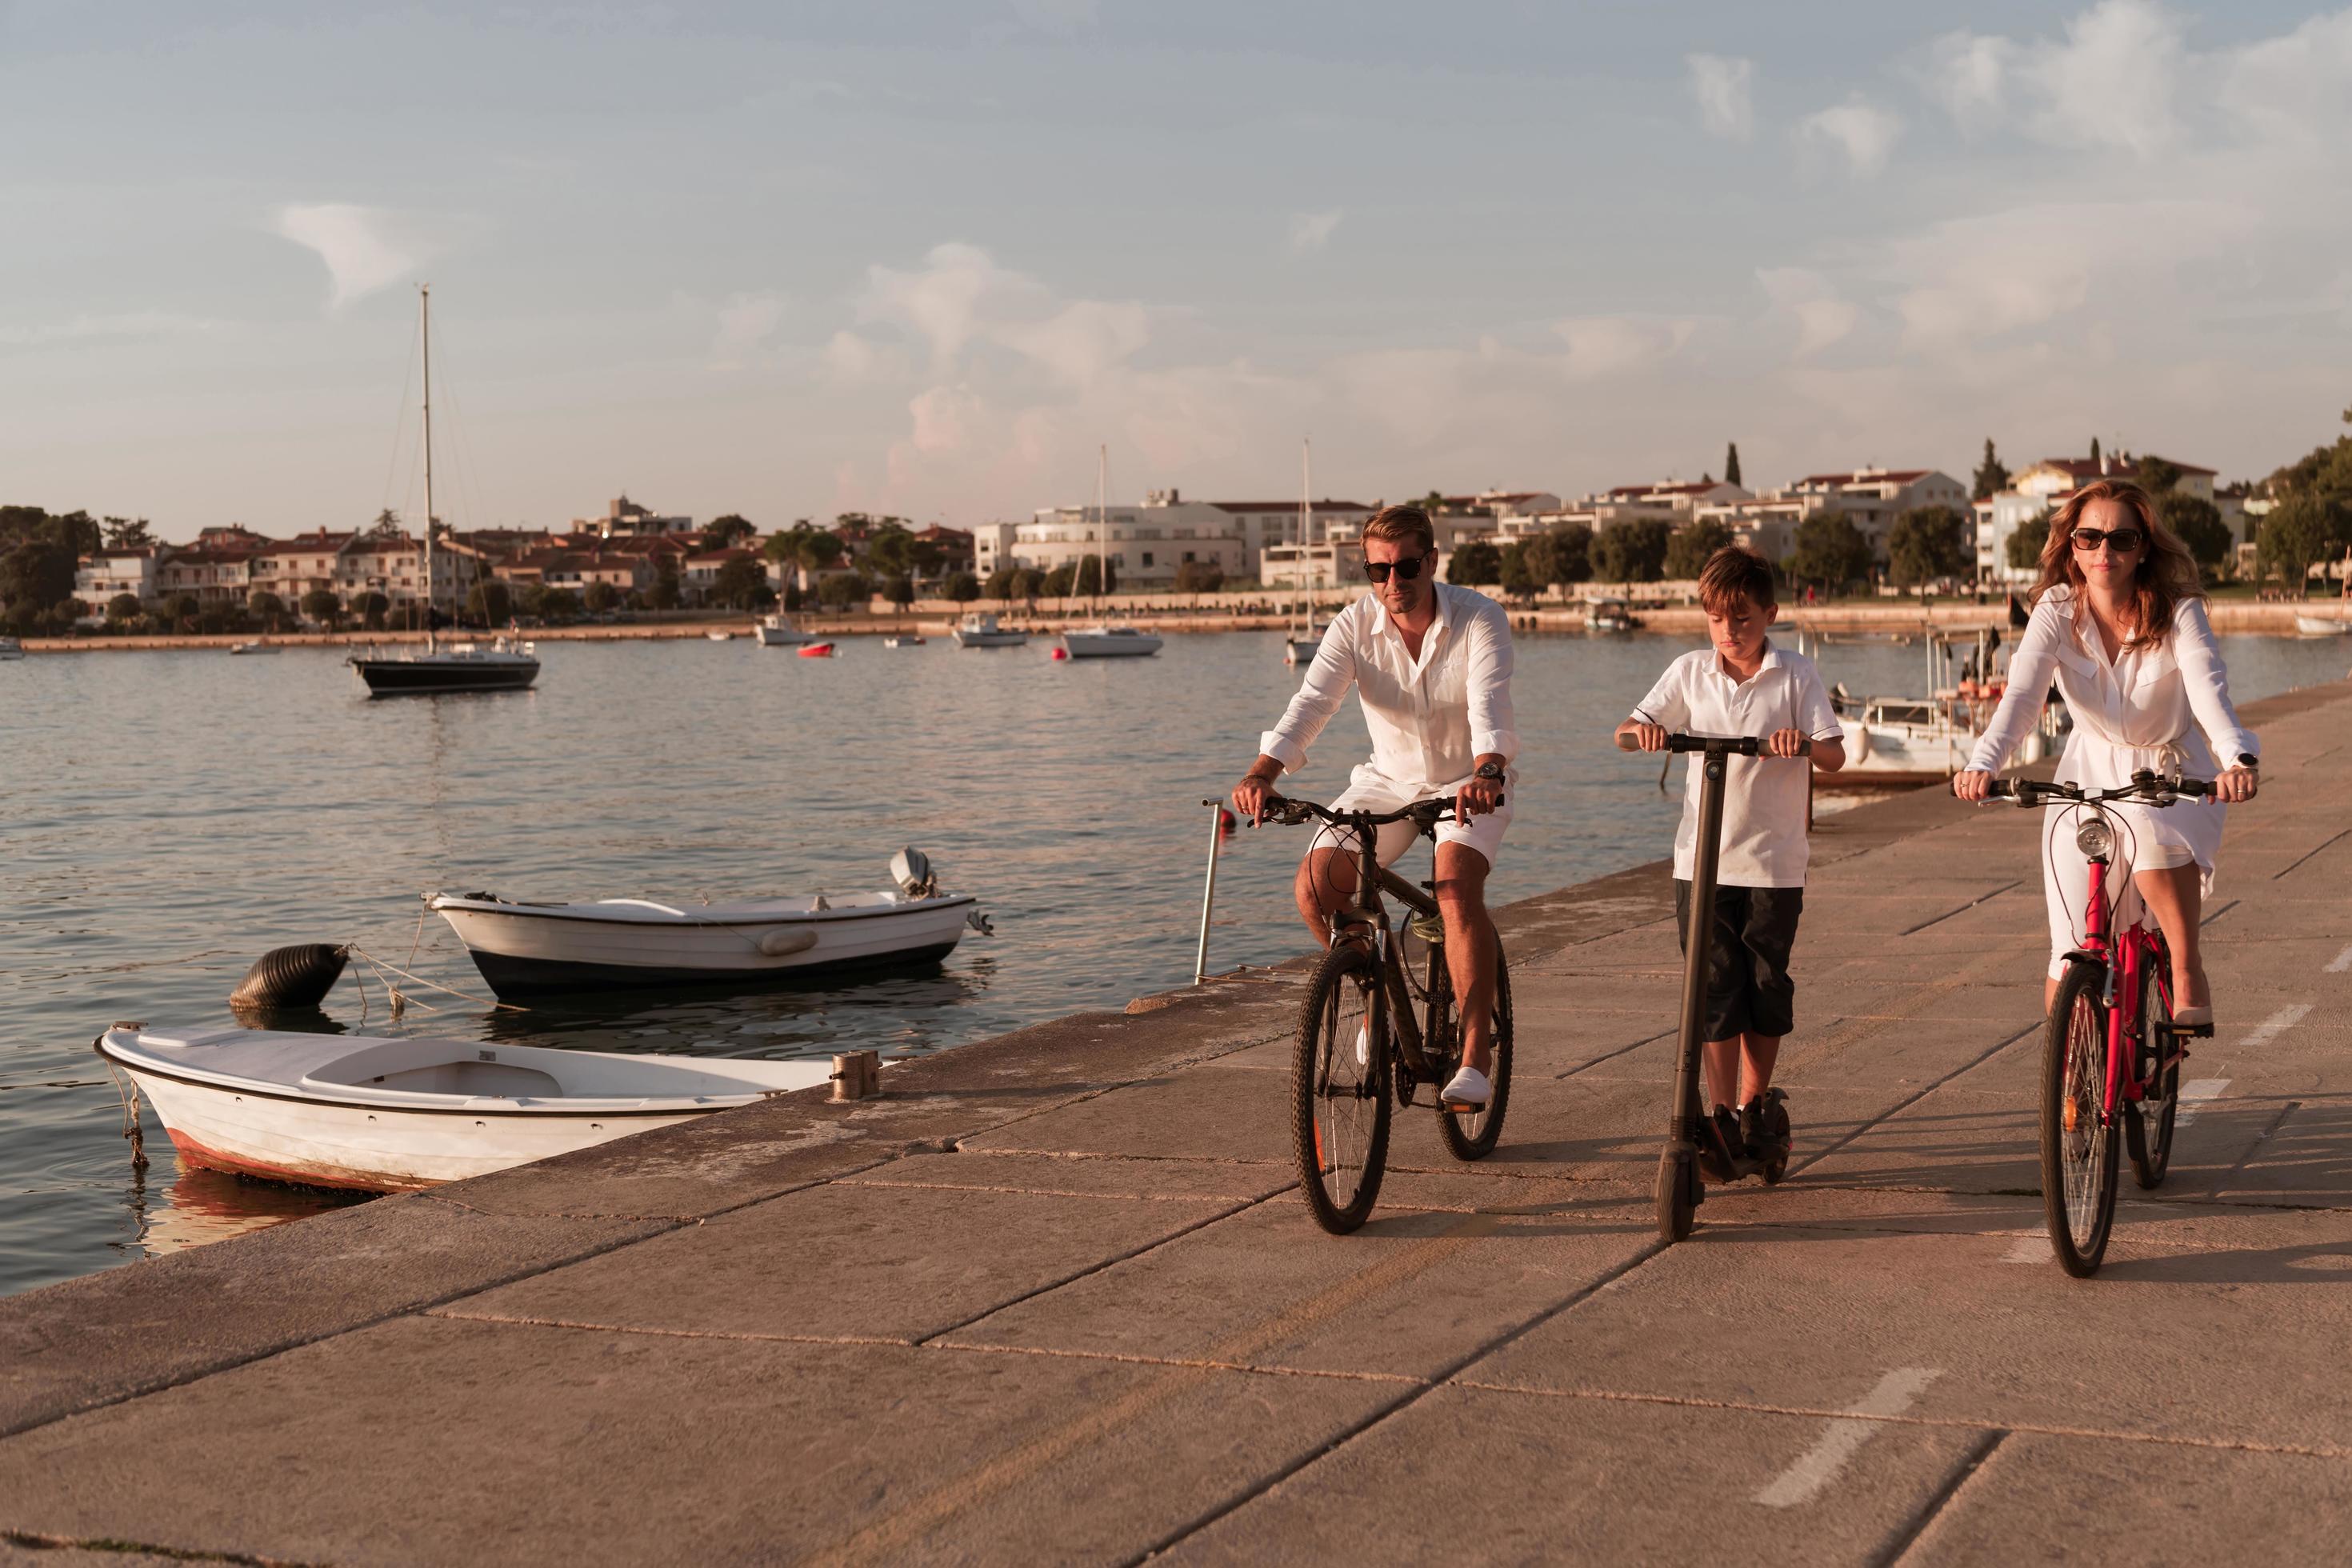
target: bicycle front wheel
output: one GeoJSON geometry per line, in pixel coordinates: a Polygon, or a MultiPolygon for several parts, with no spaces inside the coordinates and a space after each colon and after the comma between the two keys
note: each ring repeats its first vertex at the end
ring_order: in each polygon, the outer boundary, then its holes
{"type": "MultiPolygon", "coordinates": [[[[1475,1110],[1452,1111],[1440,1103],[1438,1112],[1442,1135],[1448,1150],[1458,1161],[1475,1161],[1491,1152],[1499,1138],[1508,1104],[1513,1049],[1512,1011],[1507,965],[1498,943],[1496,957],[1494,996],[1490,1011],[1491,1063],[1488,1074],[1492,1093],[1486,1105],[1475,1110]]],[[[1441,955],[1432,986],[1445,984],[1450,1000],[1450,974],[1445,971],[1441,955]]]]}
{"type": "Polygon", "coordinates": [[[1318,967],[1303,1005],[1294,1057],[1291,1089],[1294,1154],[1307,1204],[1318,1225],[1335,1236],[1353,1232],[1370,1217],[1383,1175],[1391,1110],[1388,1089],[1391,1052],[1379,964],[1367,947],[1343,942],[1332,947],[1318,967]]]}
{"type": "Polygon", "coordinates": [[[2153,1070],[2143,1089],[2142,1099],[2126,1106],[2129,1149],[2138,1186],[2146,1190],[2159,1186],[2168,1173],[2178,1108],[2179,1044],[2171,1033],[2171,1013],[2165,997],[2160,969],[2167,961],[2161,952],[2143,975],[2139,1026],[2153,1070]]]}
{"type": "Polygon", "coordinates": [[[2102,1118],[2106,1072],[2106,1016],[2098,999],[2104,974],[2096,965],[2072,963],[2061,982],[2045,1031],[2041,1127],[2042,1184],[2050,1241],[2063,1267],[2074,1277],[2089,1277],[2099,1268],[2113,1225],[2119,1166],[2116,1128],[2102,1118]]]}

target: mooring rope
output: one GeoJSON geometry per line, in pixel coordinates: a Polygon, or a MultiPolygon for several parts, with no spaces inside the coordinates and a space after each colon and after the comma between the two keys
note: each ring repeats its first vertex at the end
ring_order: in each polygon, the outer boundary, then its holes
{"type": "MultiPolygon", "coordinates": [[[[382,983],[384,971],[419,985],[425,986],[477,1005],[498,1009],[525,1012],[531,1010],[521,1005],[468,994],[427,979],[373,955],[354,943],[350,951],[379,972],[378,978],[382,983]]],[[[394,999],[394,1016],[409,1003],[395,987],[383,981],[394,999]]],[[[440,1011],[420,1002],[412,1004],[429,1012],[440,1011]]]]}
{"type": "Polygon", "coordinates": [[[145,1170],[150,1163],[143,1151],[143,1131],[139,1111],[139,1092],[134,1082],[110,1059],[106,1064],[110,1077],[114,1079],[121,1096],[124,1120],[121,1135],[131,1143],[133,1170],[145,1170]]]}

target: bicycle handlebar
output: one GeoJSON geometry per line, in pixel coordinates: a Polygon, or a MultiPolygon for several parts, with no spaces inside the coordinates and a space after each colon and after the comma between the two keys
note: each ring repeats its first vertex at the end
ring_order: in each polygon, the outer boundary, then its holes
{"type": "MultiPolygon", "coordinates": [[[[1769,755],[1762,750],[1766,737],[1703,737],[1679,733],[1670,733],[1665,750],[1674,753],[1702,752],[1717,748],[1726,754],[1754,756],[1769,755]]],[[[1628,752],[1641,750],[1638,740],[1631,734],[1620,733],[1615,737],[1618,749],[1628,752]]],[[[1813,742],[1809,736],[1802,739],[1797,755],[1809,755],[1813,742]]]]}
{"type": "MultiPolygon", "coordinates": [[[[1331,809],[1317,803],[1268,795],[1265,801],[1265,819],[1296,826],[1314,818],[1337,826],[1374,827],[1399,821],[1413,820],[1426,831],[1450,813],[1459,822],[1458,796],[1437,797],[1385,813],[1331,809]]],[[[1497,796],[1496,806],[1503,805],[1506,797],[1497,796]]]]}
{"type": "Polygon", "coordinates": [[[2093,805],[2128,799],[2159,806],[2172,805],[2179,797],[2210,797],[2216,793],[2213,782],[2187,778],[2168,780],[2145,769],[2135,773],[2131,783],[2102,791],[2087,791],[2075,784],[2023,780],[1992,780],[1988,786],[1988,799],[2012,799],[2024,807],[2049,801],[2093,805]]]}

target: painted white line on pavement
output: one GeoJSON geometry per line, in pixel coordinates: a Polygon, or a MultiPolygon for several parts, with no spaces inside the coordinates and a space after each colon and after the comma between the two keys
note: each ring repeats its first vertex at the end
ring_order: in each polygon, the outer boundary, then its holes
{"type": "Polygon", "coordinates": [[[2032,1264],[2049,1261],[2052,1256],[2045,1232],[2021,1234],[2000,1260],[2005,1263],[2015,1264],[2032,1264]]]}
{"type": "MultiPolygon", "coordinates": [[[[1840,1418],[1832,1420],[1816,1444],[1782,1473],[1756,1494],[1754,1500],[1767,1507],[1786,1508],[1804,1503],[1818,1494],[1884,1424],[1879,1420],[1840,1418]]],[[[1885,1417],[1897,1415],[1909,1407],[1923,1390],[1941,1373],[1936,1369],[1903,1368],[1888,1373],[1868,1394],[1850,1408],[1854,1417],[1885,1417]]]]}
{"type": "Polygon", "coordinates": [[[2175,1123],[2176,1129],[2190,1124],[2199,1110],[2207,1104],[2221,1096],[2231,1080],[2224,1079],[2201,1079],[2190,1081],[2181,1086],[2179,1091],[2175,1123]]]}
{"type": "Polygon", "coordinates": [[[2240,1043],[2242,1048],[2259,1048],[2268,1045],[2280,1035],[2298,1023],[2314,1009],[2311,1004],[2297,1004],[2283,1007],[2252,1030],[2240,1043]]]}
{"type": "Polygon", "coordinates": [[[2352,944],[2348,944],[2325,968],[2325,973],[2338,973],[2352,971],[2352,944]]]}

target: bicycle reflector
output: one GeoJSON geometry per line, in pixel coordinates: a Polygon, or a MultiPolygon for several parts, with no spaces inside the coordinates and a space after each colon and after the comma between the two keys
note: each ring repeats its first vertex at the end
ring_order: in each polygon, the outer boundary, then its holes
{"type": "Polygon", "coordinates": [[[2077,847],[2087,858],[2105,859],[2112,850],[2114,839],[2112,829],[2103,818],[2094,816],[2081,825],[2076,835],[2077,847]]]}

